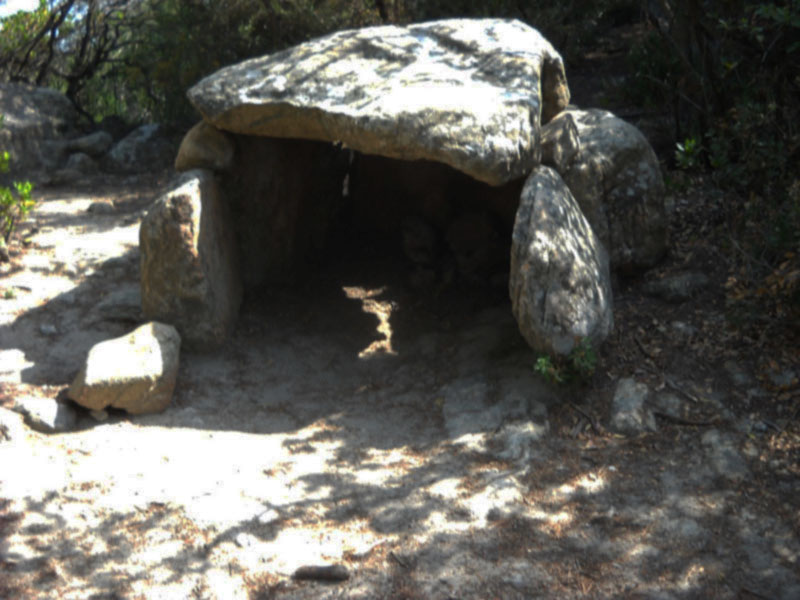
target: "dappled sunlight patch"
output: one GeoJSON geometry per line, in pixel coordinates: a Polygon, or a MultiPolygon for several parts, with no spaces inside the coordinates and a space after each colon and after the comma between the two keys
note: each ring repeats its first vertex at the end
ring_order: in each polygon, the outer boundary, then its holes
{"type": "Polygon", "coordinates": [[[363,312],[373,314],[378,320],[377,332],[384,337],[374,341],[358,353],[359,358],[366,359],[381,355],[397,355],[392,345],[392,337],[393,333],[390,320],[393,311],[396,307],[393,302],[379,299],[380,296],[386,292],[386,287],[370,289],[356,286],[344,286],[342,289],[348,299],[361,301],[363,312]]]}
{"type": "Polygon", "coordinates": [[[22,371],[31,367],[35,364],[27,359],[25,353],[19,349],[14,348],[10,349],[4,349],[0,350],[0,381],[7,383],[22,383],[22,379],[21,375],[22,371]]]}
{"type": "Polygon", "coordinates": [[[596,472],[589,472],[574,478],[570,483],[564,483],[554,488],[549,492],[549,496],[557,500],[564,500],[569,499],[577,493],[584,493],[595,494],[601,492],[607,488],[606,472],[603,469],[596,472]]]}

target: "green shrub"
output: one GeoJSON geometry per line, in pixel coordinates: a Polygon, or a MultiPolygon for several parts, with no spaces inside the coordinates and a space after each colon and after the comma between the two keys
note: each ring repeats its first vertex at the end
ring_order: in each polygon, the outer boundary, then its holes
{"type": "Polygon", "coordinates": [[[534,371],[551,383],[561,384],[575,382],[584,382],[591,378],[597,367],[597,355],[588,338],[581,338],[567,356],[554,358],[548,355],[542,355],[538,357],[534,365],[534,371]]]}
{"type": "MultiPolygon", "coordinates": [[[[0,186],[0,234],[3,244],[8,242],[18,221],[25,218],[36,202],[31,198],[32,186],[30,182],[14,182],[11,188],[0,186]]],[[[8,173],[10,158],[8,151],[0,151],[0,173],[8,173]]],[[[0,128],[4,117],[0,114],[0,128]]]]}

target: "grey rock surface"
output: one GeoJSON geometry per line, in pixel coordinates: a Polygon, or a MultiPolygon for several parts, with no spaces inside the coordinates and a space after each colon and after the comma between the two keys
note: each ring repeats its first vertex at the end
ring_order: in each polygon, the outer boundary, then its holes
{"type": "Polygon", "coordinates": [[[573,115],[567,113],[562,117],[556,118],[542,128],[542,164],[553,167],[560,173],[566,173],[580,151],[580,138],[578,129],[573,115]]]}
{"type": "Polygon", "coordinates": [[[689,272],[650,281],[643,286],[643,291],[647,294],[664,300],[671,303],[681,303],[689,300],[700,291],[706,288],[709,283],[708,277],[702,273],[689,272]]]}
{"type": "Polygon", "coordinates": [[[94,158],[100,157],[110,149],[114,141],[112,135],[105,131],[97,131],[93,133],[69,140],[65,144],[65,149],[70,152],[86,154],[94,158]]]}
{"type": "Polygon", "coordinates": [[[236,319],[242,295],[238,256],[231,218],[214,175],[208,171],[192,170],[172,180],[169,190],[151,208],[140,227],[141,276],[141,300],[144,318],[170,323],[177,328],[188,348],[209,349],[221,343],[230,332],[236,319]]]}
{"type": "Polygon", "coordinates": [[[143,319],[141,304],[141,293],[140,286],[136,285],[127,285],[110,293],[101,300],[95,307],[95,311],[100,318],[111,320],[118,320],[139,321],[143,319]]]}
{"type": "Polygon", "coordinates": [[[636,127],[606,111],[598,109],[583,110],[570,108],[560,114],[543,128],[543,138],[548,141],[548,158],[557,168],[597,235],[608,250],[612,269],[637,270],[653,266],[666,253],[668,238],[668,221],[665,203],[665,190],[658,160],[648,141],[636,127]]]}
{"type": "Polygon", "coordinates": [[[613,329],[613,303],[607,254],[563,181],[553,169],[540,165],[529,177],[523,190],[513,231],[509,288],[513,312],[523,336],[532,348],[539,352],[567,355],[581,338],[588,338],[596,348],[613,329]]]}
{"type": "Polygon", "coordinates": [[[177,377],[181,339],[173,326],[151,321],[124,336],[96,344],[89,352],[81,371],[77,374],[68,391],[68,397],[81,405],[94,411],[100,411],[108,407],[123,409],[132,414],[156,413],[165,410],[171,401],[177,377]]]}
{"type": "Polygon", "coordinates": [[[64,169],[77,171],[86,174],[91,174],[96,172],[100,169],[97,163],[89,154],[81,152],[75,152],[68,157],[64,169]]]}
{"type": "Polygon", "coordinates": [[[77,422],[77,413],[75,407],[57,400],[48,398],[19,397],[15,399],[13,410],[23,415],[28,425],[37,431],[49,433],[67,432],[73,429],[77,422]]]}
{"type": "Polygon", "coordinates": [[[172,163],[175,152],[174,143],[169,139],[161,126],[157,124],[146,124],[137,128],[113,146],[106,156],[104,162],[105,167],[116,172],[125,173],[140,173],[155,169],[163,169],[172,163]]]}
{"type": "Polygon", "coordinates": [[[386,26],[338,32],[284,51],[229,66],[207,77],[189,90],[189,98],[207,122],[222,130],[249,135],[339,141],[360,152],[408,160],[425,159],[442,162],[494,186],[525,176],[540,158],[540,125],[568,105],[569,96],[562,58],[538,31],[518,21],[491,19],[453,19],[400,27],[386,26]]]}
{"type": "Polygon", "coordinates": [[[87,208],[87,212],[96,215],[102,215],[107,216],[116,213],[116,209],[113,203],[108,201],[95,201],[87,208]]]}
{"type": "Polygon", "coordinates": [[[198,168],[202,168],[214,171],[223,171],[230,168],[234,160],[235,146],[231,136],[207,123],[202,121],[191,128],[184,137],[179,148],[174,164],[175,170],[180,172],[198,168]]]}
{"type": "Polygon", "coordinates": [[[734,481],[741,481],[749,476],[750,471],[744,458],[739,450],[732,434],[715,429],[711,429],[702,436],[702,442],[706,449],[707,457],[718,476],[734,481]]]}
{"type": "Polygon", "coordinates": [[[650,391],[647,385],[626,377],[618,382],[614,392],[609,420],[609,428],[619,433],[630,435],[635,435],[648,431],[656,431],[657,427],[654,416],[647,404],[650,391]]]}
{"type": "Polygon", "coordinates": [[[11,160],[11,169],[14,177],[33,175],[40,171],[58,166],[64,158],[63,141],[77,134],[78,114],[71,102],[62,94],[52,89],[12,83],[1,83],[0,88],[0,114],[4,115],[3,124],[0,130],[0,147],[9,152],[11,160]]]}

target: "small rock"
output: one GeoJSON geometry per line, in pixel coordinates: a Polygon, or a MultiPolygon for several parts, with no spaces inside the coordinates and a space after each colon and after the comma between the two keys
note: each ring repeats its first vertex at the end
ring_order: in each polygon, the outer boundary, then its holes
{"type": "Polygon", "coordinates": [[[43,335],[54,336],[58,334],[58,330],[56,326],[48,323],[40,325],[39,330],[43,335]]]}
{"type": "Polygon", "coordinates": [[[656,395],[652,402],[653,408],[664,414],[674,418],[682,418],[683,407],[684,405],[683,401],[676,395],[668,392],[664,392],[656,395]]]}
{"type": "Polygon", "coordinates": [[[706,432],[701,438],[702,444],[707,448],[707,454],[712,466],[719,476],[734,481],[740,481],[749,476],[749,468],[737,448],[733,437],[729,434],[723,433],[715,428],[706,432]]]}
{"type": "Polygon", "coordinates": [[[65,168],[67,170],[72,170],[86,174],[96,173],[99,168],[96,162],[87,154],[81,152],[77,152],[69,156],[65,168]]]}
{"type": "Polygon", "coordinates": [[[679,335],[683,337],[690,338],[696,335],[698,331],[697,328],[687,323],[680,321],[673,321],[671,324],[672,330],[679,335]]]}
{"type": "Polygon", "coordinates": [[[506,423],[496,435],[496,439],[500,440],[504,449],[498,453],[499,457],[505,460],[515,461],[529,458],[530,452],[530,447],[536,442],[541,440],[547,433],[549,428],[549,423],[545,420],[543,424],[528,421],[524,422],[506,423]]]}
{"type": "Polygon", "coordinates": [[[13,410],[23,415],[27,423],[31,428],[44,433],[54,433],[70,431],[74,428],[77,422],[77,412],[73,406],[50,398],[21,397],[16,399],[13,410]]]}
{"type": "Polygon", "coordinates": [[[724,363],[724,368],[730,377],[732,382],[737,386],[742,387],[750,386],[754,383],[754,379],[741,365],[729,360],[724,363]]]}
{"type": "Polygon", "coordinates": [[[86,155],[89,157],[97,157],[107,152],[113,143],[113,139],[111,135],[104,131],[98,131],[91,134],[70,140],[65,145],[65,149],[69,151],[86,155]]]}
{"type": "Polygon", "coordinates": [[[139,327],[128,335],[96,344],[89,352],[84,365],[69,388],[68,396],[79,404],[95,411],[111,407],[123,409],[132,414],[144,414],[164,411],[170,402],[176,384],[181,338],[173,326],[155,322],[151,322],[139,327]]]}
{"type": "Polygon", "coordinates": [[[125,320],[137,322],[142,320],[141,297],[140,289],[138,285],[124,287],[111,293],[102,300],[95,306],[95,310],[102,318],[114,320],[125,320]]]}
{"type": "Polygon", "coordinates": [[[620,380],[617,384],[612,402],[609,428],[619,433],[634,435],[647,431],[656,431],[657,427],[653,413],[648,409],[646,405],[650,391],[647,385],[628,378],[620,380]]]}
{"type": "Polygon", "coordinates": [[[104,410],[91,410],[89,413],[92,418],[98,422],[103,422],[108,420],[109,416],[108,412],[104,410]]]}
{"type": "Polygon", "coordinates": [[[768,375],[769,381],[772,386],[780,390],[788,390],[798,385],[798,375],[793,370],[788,369],[780,372],[770,372],[768,375]]]}
{"type": "Polygon", "coordinates": [[[97,201],[91,203],[86,212],[97,215],[108,215],[116,213],[116,208],[112,202],[104,201],[97,201]]]}
{"type": "Polygon", "coordinates": [[[661,279],[648,282],[644,285],[643,290],[648,295],[659,298],[671,303],[681,303],[689,300],[700,291],[706,288],[709,284],[709,279],[704,273],[684,273],[678,275],[665,277],[661,279]]]}

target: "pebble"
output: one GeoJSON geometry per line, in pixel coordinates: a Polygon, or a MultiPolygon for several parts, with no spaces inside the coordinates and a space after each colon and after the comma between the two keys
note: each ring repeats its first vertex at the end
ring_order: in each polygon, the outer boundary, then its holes
{"type": "Polygon", "coordinates": [[[673,331],[679,335],[688,338],[692,337],[696,335],[698,331],[696,327],[682,321],[673,321],[671,324],[673,331]]]}
{"type": "Polygon", "coordinates": [[[58,334],[58,330],[56,326],[51,324],[46,323],[39,326],[39,331],[44,335],[53,336],[58,334]]]}

